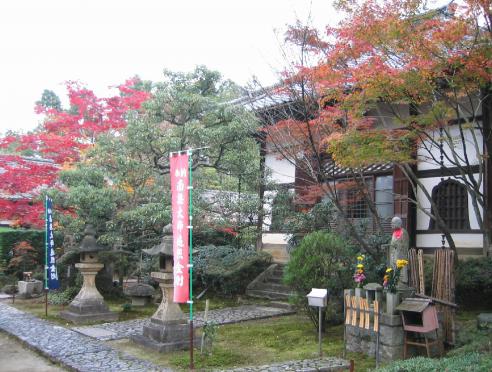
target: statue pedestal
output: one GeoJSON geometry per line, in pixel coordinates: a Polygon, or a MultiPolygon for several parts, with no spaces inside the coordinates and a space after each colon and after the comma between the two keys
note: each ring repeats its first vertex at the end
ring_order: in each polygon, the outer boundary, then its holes
{"type": "Polygon", "coordinates": [[[95,283],[96,274],[105,266],[103,264],[96,262],[82,262],[75,265],[79,270],[83,276],[83,285],[78,294],[70,304],[67,310],[60,312],[61,317],[76,324],[80,324],[95,321],[116,321],[118,318],[118,314],[110,311],[105,303],[103,298],[97,289],[95,283]]]}
{"type": "Polygon", "coordinates": [[[37,295],[41,295],[43,292],[43,282],[42,282],[38,280],[33,280],[31,281],[18,281],[18,297],[25,298],[30,298],[37,295]]]}
{"type": "MultiPolygon", "coordinates": [[[[168,272],[152,272],[151,277],[158,282],[162,292],[162,300],[160,306],[153,315],[149,324],[143,327],[143,334],[130,337],[132,341],[160,352],[166,352],[189,349],[190,343],[190,327],[186,316],[181,310],[178,304],[173,302],[173,294],[174,290],[173,283],[173,274],[168,272]]],[[[199,340],[194,336],[194,343],[195,347],[199,345],[199,340]]]]}

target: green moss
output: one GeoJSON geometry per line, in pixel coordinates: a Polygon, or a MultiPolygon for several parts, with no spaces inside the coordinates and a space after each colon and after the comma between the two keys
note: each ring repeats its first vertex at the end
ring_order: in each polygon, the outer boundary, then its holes
{"type": "MultiPolygon", "coordinates": [[[[307,317],[299,315],[245,322],[236,324],[219,326],[216,340],[213,345],[213,351],[211,355],[200,355],[199,349],[194,351],[195,369],[206,371],[217,368],[229,368],[276,363],[292,360],[318,358],[318,342],[317,333],[313,331],[312,326],[307,317]]],[[[165,354],[154,352],[127,341],[111,342],[111,345],[135,356],[149,360],[157,364],[173,369],[186,370],[189,365],[189,351],[184,351],[165,354]]],[[[343,350],[343,326],[328,327],[327,333],[323,335],[323,341],[322,348],[324,356],[332,356],[341,357],[343,350]]],[[[355,359],[356,371],[363,371],[374,367],[374,359],[354,353],[349,353],[346,358],[355,359]]]]}

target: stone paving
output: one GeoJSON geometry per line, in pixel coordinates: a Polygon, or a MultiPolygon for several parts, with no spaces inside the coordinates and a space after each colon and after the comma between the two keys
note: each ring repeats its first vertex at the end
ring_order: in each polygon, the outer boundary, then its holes
{"type": "MultiPolygon", "coordinates": [[[[126,338],[130,335],[141,332],[141,327],[148,319],[138,320],[116,323],[107,323],[92,327],[78,327],[78,332],[54,324],[0,302],[0,330],[15,336],[25,343],[29,347],[36,350],[50,359],[76,371],[86,372],[93,371],[172,371],[116,350],[107,345],[103,340],[126,338]],[[81,334],[82,330],[86,333],[92,333],[92,337],[81,334]]],[[[349,363],[345,360],[334,358],[315,359],[283,362],[270,365],[246,367],[228,370],[234,372],[247,372],[254,371],[269,372],[292,371],[310,372],[321,371],[340,371],[349,369],[349,363]]],[[[221,324],[225,324],[290,314],[292,310],[263,306],[249,305],[235,308],[231,308],[209,311],[209,319],[221,324]]],[[[203,313],[197,313],[195,326],[199,327],[203,325],[203,313]]]]}
{"type": "MultiPolygon", "coordinates": [[[[227,324],[236,323],[249,320],[255,320],[291,314],[295,312],[289,309],[254,305],[246,305],[237,307],[212,310],[208,312],[208,320],[220,324],[227,324]]],[[[123,322],[115,322],[99,324],[94,326],[74,327],[72,329],[85,335],[101,340],[114,340],[128,338],[133,335],[141,334],[143,327],[150,319],[137,319],[123,322]]],[[[198,328],[202,326],[204,322],[204,312],[199,312],[195,314],[194,322],[194,326],[198,328]]]]}
{"type": "Polygon", "coordinates": [[[239,372],[277,372],[288,371],[305,372],[328,371],[340,371],[349,369],[350,366],[348,361],[337,358],[331,357],[329,358],[313,359],[293,361],[289,361],[285,362],[268,365],[250,367],[246,367],[229,370],[222,370],[220,371],[239,372]]]}
{"type": "Polygon", "coordinates": [[[133,357],[109,347],[102,342],[65,328],[46,321],[0,302],[0,329],[18,338],[28,346],[38,351],[52,360],[60,363],[76,371],[149,371],[163,371],[164,369],[149,362],[133,357]]]}

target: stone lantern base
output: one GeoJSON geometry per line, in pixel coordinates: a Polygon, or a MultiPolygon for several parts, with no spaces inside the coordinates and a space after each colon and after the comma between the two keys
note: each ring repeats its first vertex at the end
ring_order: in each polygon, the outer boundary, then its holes
{"type": "MultiPolygon", "coordinates": [[[[189,324],[183,323],[163,322],[155,319],[151,319],[150,324],[143,326],[143,334],[139,335],[135,335],[131,337],[132,341],[159,352],[169,352],[177,350],[185,350],[189,349],[190,343],[190,331],[189,324]]],[[[198,347],[200,344],[200,339],[194,336],[194,347],[198,347]]]]}
{"type": "MultiPolygon", "coordinates": [[[[150,320],[150,323],[144,326],[142,334],[131,336],[131,340],[136,343],[160,352],[170,352],[176,350],[182,350],[189,349],[190,345],[190,326],[185,316],[176,303],[172,302],[174,289],[173,288],[173,274],[170,272],[152,272],[151,277],[158,282],[162,292],[162,300],[160,306],[150,320]]],[[[194,336],[194,347],[200,346],[200,339],[194,336]]]]}
{"type": "Polygon", "coordinates": [[[98,291],[95,285],[95,277],[98,271],[102,269],[105,265],[95,262],[76,263],[76,266],[84,277],[83,285],[80,291],[73,301],[69,305],[67,310],[60,312],[60,317],[76,324],[81,324],[96,321],[116,321],[118,318],[118,314],[110,311],[101,295],[98,291]]]}

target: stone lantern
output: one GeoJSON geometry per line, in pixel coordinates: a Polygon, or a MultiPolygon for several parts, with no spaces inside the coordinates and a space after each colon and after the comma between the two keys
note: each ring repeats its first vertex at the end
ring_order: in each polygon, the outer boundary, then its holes
{"type": "Polygon", "coordinates": [[[131,339],[135,342],[151,348],[160,352],[169,352],[175,350],[189,349],[190,337],[190,332],[187,317],[181,310],[178,304],[173,302],[174,289],[173,278],[173,241],[171,224],[163,227],[163,236],[160,244],[149,249],[143,250],[146,254],[159,256],[159,272],[151,272],[151,277],[158,283],[162,291],[162,299],[158,308],[151,318],[149,323],[143,327],[143,334],[132,336],[131,339]]]}
{"type": "Polygon", "coordinates": [[[85,235],[78,250],[80,254],[80,262],[74,266],[79,270],[83,277],[83,284],[81,289],[69,306],[67,310],[61,312],[60,316],[64,319],[71,321],[76,324],[100,320],[109,321],[117,321],[118,314],[110,311],[105,303],[103,298],[97,289],[95,283],[96,274],[105,266],[98,261],[98,252],[105,249],[97,244],[95,236],[95,229],[89,224],[84,231],[85,235]]]}

